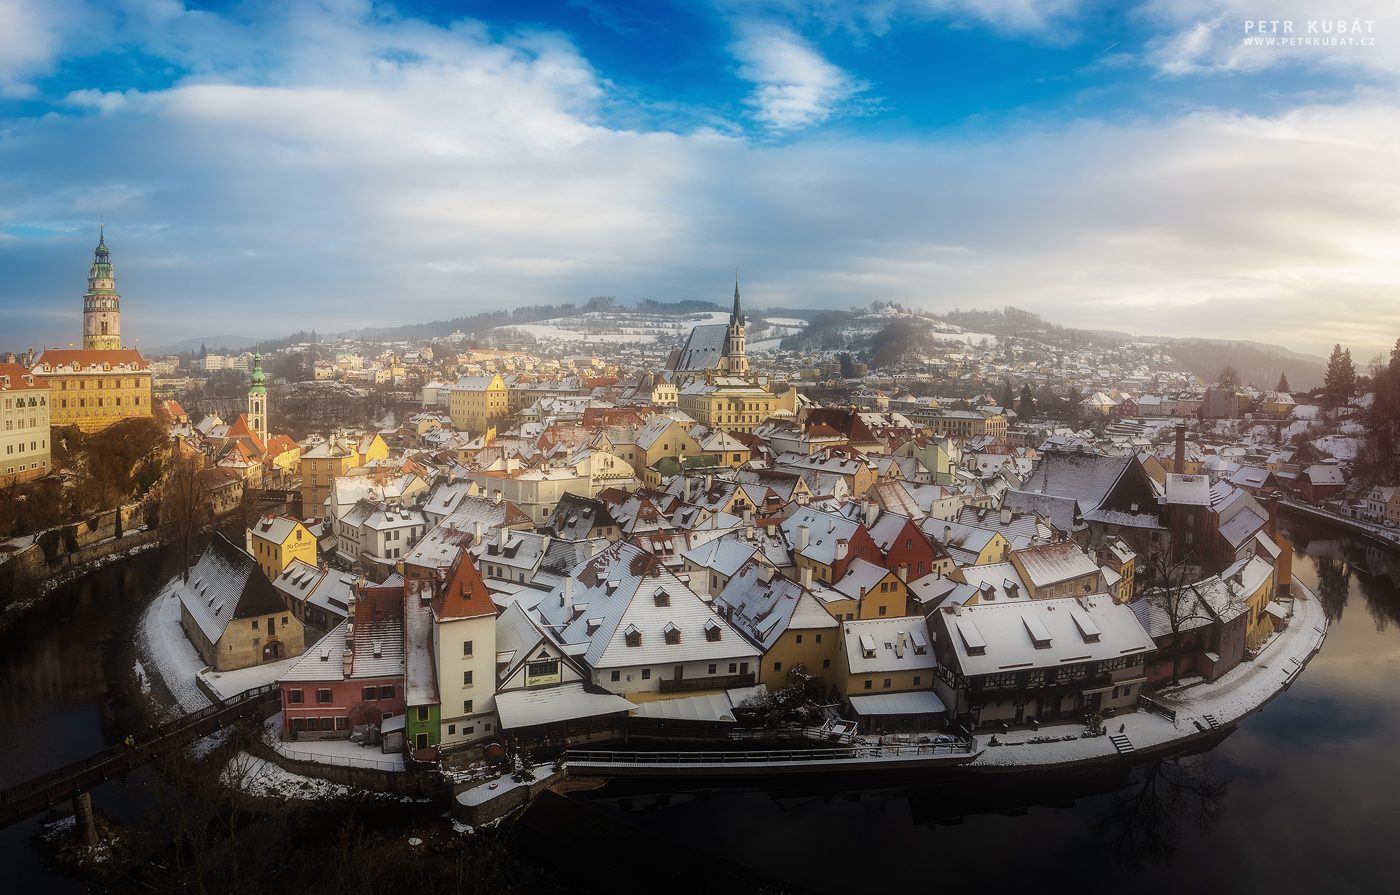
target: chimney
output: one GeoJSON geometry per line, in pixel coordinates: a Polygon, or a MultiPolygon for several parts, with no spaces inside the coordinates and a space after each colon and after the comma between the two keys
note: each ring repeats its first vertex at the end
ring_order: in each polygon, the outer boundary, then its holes
{"type": "Polygon", "coordinates": [[[755,532],[754,526],[751,523],[746,525],[746,539],[750,542],[754,540],[755,532]]]}
{"type": "Polygon", "coordinates": [[[897,568],[896,574],[901,581],[908,581],[908,564],[900,564],[897,568]]]}
{"type": "Polygon", "coordinates": [[[899,631],[896,643],[896,653],[898,659],[903,659],[906,646],[906,632],[902,631],[899,631]]]}
{"type": "Polygon", "coordinates": [[[799,551],[808,548],[810,531],[808,526],[804,525],[799,525],[797,531],[797,541],[796,546],[799,551]]]}
{"type": "Polygon", "coordinates": [[[482,523],[479,519],[474,522],[474,537],[473,546],[479,546],[482,542],[482,523]]]}
{"type": "Polygon", "coordinates": [[[1009,525],[1012,520],[1012,512],[1010,508],[1004,505],[1001,509],[1001,521],[1003,525],[1009,525]]]}
{"type": "Polygon", "coordinates": [[[1269,513],[1267,530],[1270,538],[1277,542],[1278,538],[1278,494],[1270,494],[1269,505],[1269,513]]]}
{"type": "Polygon", "coordinates": [[[564,579],[563,590],[561,594],[560,603],[561,608],[565,609],[567,615],[572,615],[573,604],[572,597],[573,582],[574,580],[572,574],[564,579]]]}
{"type": "Polygon", "coordinates": [[[503,503],[503,493],[500,489],[493,492],[493,501],[494,505],[499,506],[503,503]]]}
{"type": "Polygon", "coordinates": [[[546,535],[542,537],[541,546],[541,554],[546,552],[551,542],[550,536],[546,535]]]}
{"type": "Polygon", "coordinates": [[[707,473],[704,477],[704,487],[706,492],[710,491],[712,484],[712,475],[707,473]]]}
{"type": "Polygon", "coordinates": [[[849,542],[845,539],[838,539],[836,543],[835,553],[835,557],[838,561],[846,558],[849,548],[849,542]]]}
{"type": "Polygon", "coordinates": [[[810,589],[812,585],[812,568],[809,566],[803,566],[800,571],[799,582],[803,588],[810,589]]]}
{"type": "Polygon", "coordinates": [[[1185,440],[1186,427],[1185,423],[1177,423],[1175,430],[1176,435],[1175,452],[1175,464],[1174,472],[1178,474],[1183,474],[1185,469],[1186,449],[1186,438],[1185,440]]]}
{"type": "Polygon", "coordinates": [[[944,529],[944,545],[946,546],[951,540],[951,534],[952,530],[950,525],[945,524],[944,529]]]}
{"type": "Polygon", "coordinates": [[[955,602],[953,605],[953,612],[955,616],[961,616],[963,607],[961,603],[955,602]]]}
{"type": "Polygon", "coordinates": [[[874,525],[878,512],[878,505],[873,501],[866,499],[865,502],[864,512],[865,524],[867,528],[874,525]]]}

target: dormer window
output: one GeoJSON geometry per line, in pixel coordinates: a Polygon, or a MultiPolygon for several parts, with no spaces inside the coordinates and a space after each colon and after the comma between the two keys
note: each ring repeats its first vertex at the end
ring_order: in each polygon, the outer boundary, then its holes
{"type": "Polygon", "coordinates": [[[705,624],[705,634],[707,642],[717,642],[721,640],[722,630],[720,626],[716,620],[712,619],[705,624]]]}
{"type": "Polygon", "coordinates": [[[629,625],[624,634],[627,647],[641,647],[641,633],[634,625],[629,625]]]}
{"type": "Polygon", "coordinates": [[[672,623],[668,623],[663,631],[666,643],[672,645],[679,644],[680,640],[680,630],[672,623]]]}
{"type": "Polygon", "coordinates": [[[662,589],[658,587],[654,594],[654,602],[656,607],[670,607],[670,596],[662,589]]]}

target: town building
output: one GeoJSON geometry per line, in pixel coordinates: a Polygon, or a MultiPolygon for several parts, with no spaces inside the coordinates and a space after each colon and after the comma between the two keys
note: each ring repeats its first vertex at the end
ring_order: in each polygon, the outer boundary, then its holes
{"type": "Polygon", "coordinates": [[[50,429],[50,405],[51,389],[42,378],[37,377],[20,363],[0,363],[0,444],[4,445],[0,458],[0,486],[30,480],[47,474],[51,468],[50,429]]]}
{"type": "Polygon", "coordinates": [[[269,580],[275,581],[293,560],[300,560],[313,567],[317,565],[317,550],[315,537],[297,520],[291,517],[274,514],[265,514],[246,532],[246,549],[253,557],[269,580]]]}

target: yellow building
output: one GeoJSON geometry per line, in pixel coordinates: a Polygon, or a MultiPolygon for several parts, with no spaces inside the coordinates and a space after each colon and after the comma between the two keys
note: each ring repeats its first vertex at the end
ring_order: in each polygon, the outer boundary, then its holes
{"type": "Polygon", "coordinates": [[[933,689],[937,666],[923,617],[914,616],[900,618],[842,622],[842,660],[836,663],[839,667],[834,684],[843,697],[847,699],[933,689]]]}
{"type": "Polygon", "coordinates": [[[499,374],[493,374],[488,376],[463,376],[450,388],[449,415],[456,428],[465,431],[481,431],[489,420],[500,419],[509,416],[507,387],[499,374]]]}
{"type": "Polygon", "coordinates": [[[840,624],[811,592],[797,583],[780,575],[756,559],[751,559],[742,566],[715,600],[715,609],[765,653],[758,665],[757,682],[766,684],[771,691],[787,687],[789,673],[800,664],[808,673],[821,674],[831,685],[840,671],[835,666],[840,656],[840,624]]]}
{"type": "Polygon", "coordinates": [[[359,455],[354,444],[350,442],[342,435],[338,435],[301,452],[301,468],[303,503],[302,516],[307,519],[316,517],[324,501],[329,497],[332,482],[335,477],[342,475],[359,465],[359,455]]]}
{"type": "Polygon", "coordinates": [[[698,379],[678,391],[678,407],[698,423],[709,428],[751,433],[778,407],[778,400],[763,387],[746,379],[732,376],[713,376],[707,379],[698,379]]]}
{"type": "Polygon", "coordinates": [[[657,414],[637,436],[635,450],[628,452],[629,456],[635,452],[636,458],[633,462],[633,468],[639,475],[665,457],[694,457],[703,453],[698,443],[678,421],[657,414]]]}
{"type": "Polygon", "coordinates": [[[844,600],[828,600],[826,604],[828,610],[839,618],[850,620],[905,616],[908,603],[907,587],[894,572],[859,558],[848,563],[845,575],[833,585],[834,591],[843,596],[844,600]]]}
{"type": "Polygon", "coordinates": [[[153,416],[151,383],[152,377],[149,365],[135,350],[50,349],[43,352],[31,370],[51,389],[50,420],[53,426],[75,425],[85,432],[99,431],[120,420],[153,416]]]}
{"type": "Polygon", "coordinates": [[[313,567],[317,565],[317,553],[316,540],[300,521],[287,516],[266,514],[247,531],[246,548],[269,579],[273,581],[295,559],[300,559],[313,567]]]}

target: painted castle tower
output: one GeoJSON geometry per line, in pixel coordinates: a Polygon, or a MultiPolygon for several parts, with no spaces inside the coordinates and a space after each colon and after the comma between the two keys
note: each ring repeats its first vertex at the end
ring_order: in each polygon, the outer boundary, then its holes
{"type": "Polygon", "coordinates": [[[255,433],[264,446],[267,442],[267,390],[265,386],[265,375],[262,370],[260,353],[255,347],[254,364],[251,374],[246,418],[250,429],[255,433]]]}
{"type": "Polygon", "coordinates": [[[83,333],[83,348],[89,350],[121,350],[120,325],[120,296],[115,290],[113,267],[104,236],[100,234],[88,280],[90,289],[84,294],[83,333]]]}

